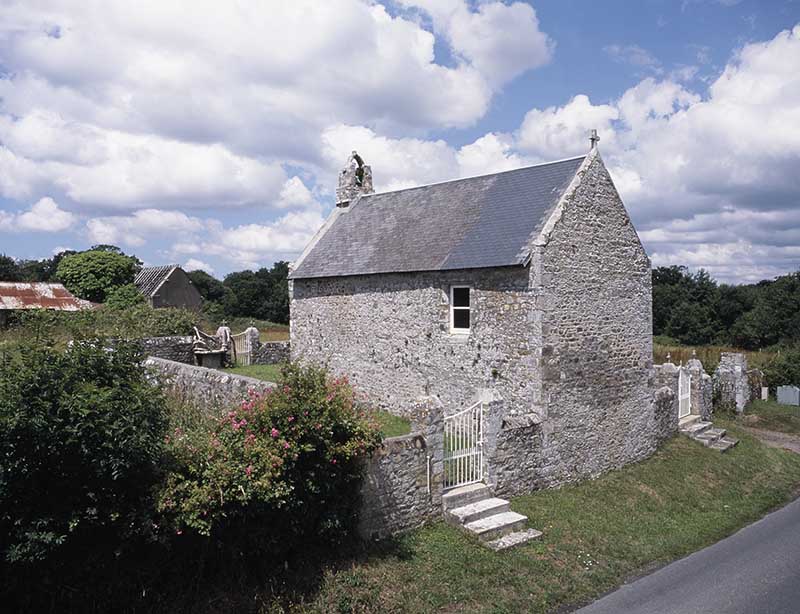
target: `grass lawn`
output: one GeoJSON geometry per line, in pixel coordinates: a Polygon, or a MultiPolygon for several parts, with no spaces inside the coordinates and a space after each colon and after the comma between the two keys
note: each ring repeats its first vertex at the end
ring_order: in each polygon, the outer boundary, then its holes
{"type": "Polygon", "coordinates": [[[748,422],[750,426],[762,429],[800,435],[800,407],[780,404],[773,400],[765,401],[757,400],[748,405],[745,411],[745,417],[751,416],[748,422]]]}
{"type": "MultiPolygon", "coordinates": [[[[547,612],[559,607],[587,601],[620,584],[627,577],[679,558],[721,539],[790,499],[800,484],[800,455],[767,447],[725,421],[716,420],[742,441],[729,453],[719,454],[681,436],[675,437],[650,459],[577,485],[539,492],[515,499],[511,508],[530,517],[531,525],[544,531],[543,539],[504,553],[491,552],[457,529],[440,522],[373,547],[343,564],[322,570],[313,593],[295,597],[291,612],[509,612],[547,612]]],[[[266,597],[261,603],[267,609],[275,603],[266,597]]]]}
{"type": "Polygon", "coordinates": [[[225,369],[225,371],[230,373],[247,376],[266,381],[273,382],[277,382],[281,372],[281,365],[277,364],[271,364],[269,365],[257,365],[239,366],[225,369]]]}
{"type": "Polygon", "coordinates": [[[379,425],[380,431],[384,438],[406,435],[411,432],[411,425],[408,419],[396,416],[386,411],[380,410],[376,410],[375,415],[379,425]]]}

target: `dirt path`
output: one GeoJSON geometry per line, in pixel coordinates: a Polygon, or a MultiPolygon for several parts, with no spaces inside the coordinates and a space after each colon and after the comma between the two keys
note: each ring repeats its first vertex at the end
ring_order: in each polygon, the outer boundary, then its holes
{"type": "Polygon", "coordinates": [[[800,454],[800,436],[749,427],[744,427],[744,430],[756,437],[768,446],[785,449],[800,454]]]}

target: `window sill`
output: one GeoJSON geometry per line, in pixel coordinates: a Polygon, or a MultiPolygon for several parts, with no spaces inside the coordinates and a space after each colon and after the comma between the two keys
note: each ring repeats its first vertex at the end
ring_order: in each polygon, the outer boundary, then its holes
{"type": "Polygon", "coordinates": [[[462,332],[451,332],[447,336],[448,341],[455,343],[465,343],[469,341],[470,337],[470,331],[462,332]]]}

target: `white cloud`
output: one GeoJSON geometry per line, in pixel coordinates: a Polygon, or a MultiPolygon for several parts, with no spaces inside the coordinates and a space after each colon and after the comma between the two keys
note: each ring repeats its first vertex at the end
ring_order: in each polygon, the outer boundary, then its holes
{"type": "Polygon", "coordinates": [[[528,4],[517,2],[506,4],[502,2],[481,2],[474,12],[464,0],[400,0],[403,4],[422,8],[432,17],[435,28],[444,34],[456,55],[462,58],[477,69],[488,81],[493,88],[499,87],[526,71],[550,62],[554,47],[553,41],[539,29],[539,23],[534,9],[528,4]]]}
{"type": "MultiPolygon", "coordinates": [[[[317,208],[296,212],[289,212],[272,222],[259,224],[255,223],[230,227],[226,227],[217,220],[206,220],[207,231],[173,245],[172,253],[176,255],[191,254],[202,254],[222,258],[233,264],[237,268],[258,268],[280,259],[293,260],[305,247],[324,221],[323,212],[317,208]]],[[[195,258],[190,258],[187,263],[203,263],[195,258]]]]}
{"type": "Polygon", "coordinates": [[[597,129],[604,148],[614,148],[616,144],[616,133],[611,124],[619,118],[619,110],[614,105],[593,105],[586,95],[577,95],[568,103],[562,107],[550,107],[543,110],[533,109],[526,114],[518,133],[517,146],[523,151],[541,160],[550,160],[579,155],[586,152],[588,148],[588,134],[591,129],[597,129]]]}
{"type": "Polygon", "coordinates": [[[525,165],[523,158],[513,151],[514,142],[511,136],[498,133],[490,133],[469,144],[465,145],[457,152],[456,157],[459,167],[459,175],[464,176],[473,176],[508,170],[525,165]]]}
{"type": "Polygon", "coordinates": [[[184,264],[182,268],[186,271],[189,272],[197,270],[201,270],[213,276],[215,271],[212,266],[205,262],[194,258],[189,258],[184,264]]]}
{"type": "Polygon", "coordinates": [[[188,216],[181,212],[152,209],[138,210],[129,216],[115,216],[94,218],[87,221],[86,226],[89,240],[95,243],[118,244],[130,246],[140,246],[145,244],[148,238],[170,236],[179,236],[201,231],[206,228],[206,222],[198,218],[188,216]]]}
{"type": "Polygon", "coordinates": [[[44,197],[32,205],[28,210],[14,214],[0,210],[0,229],[9,232],[35,232],[52,233],[65,231],[75,223],[75,215],[70,212],[60,208],[56,202],[50,197],[44,197]]]}

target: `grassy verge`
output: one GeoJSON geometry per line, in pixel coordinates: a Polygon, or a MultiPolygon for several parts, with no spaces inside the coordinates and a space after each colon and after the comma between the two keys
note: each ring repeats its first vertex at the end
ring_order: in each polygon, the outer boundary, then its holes
{"type": "Polygon", "coordinates": [[[380,431],[384,438],[406,435],[411,432],[411,425],[409,420],[392,414],[386,411],[380,410],[376,410],[375,415],[378,422],[380,431]]]}
{"type": "Polygon", "coordinates": [[[344,566],[324,571],[317,589],[292,608],[296,612],[546,612],[558,607],[589,600],[618,585],[628,576],[685,555],[721,539],[789,499],[800,483],[800,456],[768,447],[723,421],[717,421],[742,441],[737,448],[726,454],[719,454],[683,437],[672,438],[654,457],[594,480],[556,490],[547,490],[513,500],[512,508],[531,517],[531,525],[544,530],[543,540],[503,553],[493,553],[454,528],[439,523],[396,539],[390,546],[377,547],[344,566]]]}
{"type": "Polygon", "coordinates": [[[277,364],[271,364],[269,365],[257,365],[239,366],[225,369],[225,371],[234,374],[247,376],[266,381],[273,382],[277,382],[281,372],[281,365],[277,364]]]}
{"type": "Polygon", "coordinates": [[[792,434],[800,435],[800,407],[779,404],[775,401],[765,401],[757,400],[748,405],[745,411],[745,418],[749,417],[748,424],[756,428],[792,434]]]}

